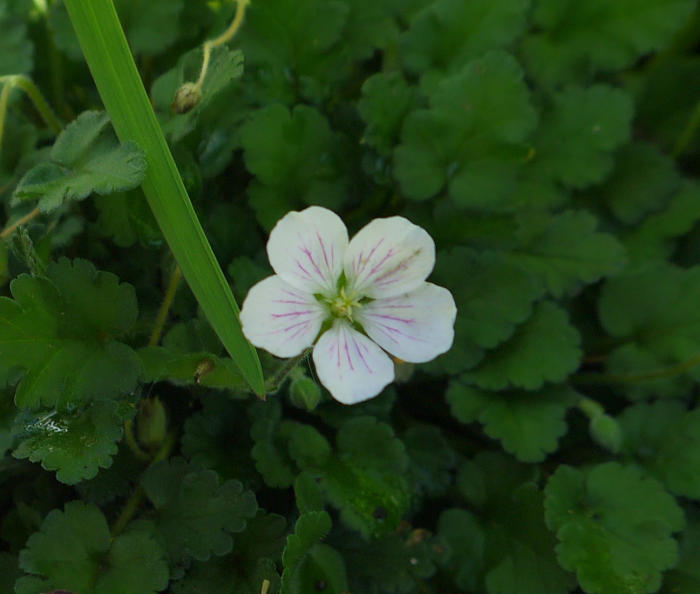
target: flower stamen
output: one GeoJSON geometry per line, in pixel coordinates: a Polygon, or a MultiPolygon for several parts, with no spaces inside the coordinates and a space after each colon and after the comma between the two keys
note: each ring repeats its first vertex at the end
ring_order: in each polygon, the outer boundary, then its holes
{"type": "Polygon", "coordinates": [[[353,310],[361,305],[357,297],[354,293],[347,295],[344,287],[342,287],[337,296],[328,300],[328,301],[332,315],[337,318],[344,318],[353,323],[353,310]]]}

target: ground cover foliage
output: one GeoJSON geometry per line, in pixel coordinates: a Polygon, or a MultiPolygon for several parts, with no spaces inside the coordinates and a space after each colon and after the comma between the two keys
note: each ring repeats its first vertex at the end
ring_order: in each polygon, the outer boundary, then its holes
{"type": "Polygon", "coordinates": [[[198,215],[240,303],[250,286],[271,273],[264,250],[269,230],[283,214],[315,204],[335,210],[354,233],[373,218],[400,214],[429,231],[439,248],[433,281],[452,290],[459,309],[453,350],[424,366],[397,365],[397,381],[375,399],[349,408],[336,402],[320,386],[307,360],[292,369],[261,352],[270,392],[265,402],[252,396],[189,292],[180,282],[160,337],[158,313],[175,272],[172,258],[139,188],[147,164],[138,145],[117,142],[61,1],[0,0],[0,76],[24,74],[38,86],[64,125],[56,135],[17,88],[7,93],[0,158],[0,196],[8,224],[29,213],[26,224],[3,235],[0,245],[0,593],[37,594],[57,590],[88,594],[228,594],[397,594],[461,592],[497,594],[700,593],[700,415],[696,384],[700,379],[700,191],[698,184],[700,70],[698,5],[692,0],[252,0],[237,38],[214,51],[199,103],[182,114],[172,108],[177,89],[199,75],[202,42],[226,29],[237,7],[231,1],[115,0],[126,35],[198,215]]]}

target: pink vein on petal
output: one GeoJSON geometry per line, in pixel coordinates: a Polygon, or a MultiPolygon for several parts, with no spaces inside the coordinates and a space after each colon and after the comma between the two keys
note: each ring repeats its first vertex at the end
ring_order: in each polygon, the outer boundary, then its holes
{"type": "Polygon", "coordinates": [[[305,315],[315,313],[313,310],[305,310],[301,311],[288,312],[279,314],[274,313],[270,314],[273,318],[296,317],[301,315],[305,315]]]}
{"type": "Polygon", "coordinates": [[[332,356],[334,348],[336,352],[337,366],[339,370],[341,366],[340,351],[340,344],[338,340],[337,342],[331,343],[331,345],[329,349],[329,352],[332,356]]]}
{"type": "Polygon", "coordinates": [[[415,323],[415,318],[403,318],[386,314],[372,313],[368,315],[371,317],[380,318],[400,322],[410,325],[415,323]]]}
{"type": "Polygon", "coordinates": [[[303,272],[305,276],[308,280],[312,280],[312,278],[310,274],[301,264],[298,260],[295,260],[296,263],[298,268],[303,272]]]}
{"type": "Polygon", "coordinates": [[[382,238],[372,247],[367,257],[368,258],[363,258],[364,250],[360,251],[357,257],[353,263],[353,272],[358,275],[363,265],[363,261],[368,262],[373,256],[376,251],[384,241],[384,238],[382,238]]]}
{"type": "Polygon", "coordinates": [[[314,259],[312,255],[311,251],[305,244],[303,240],[299,234],[298,237],[300,244],[299,248],[302,253],[304,253],[316,272],[320,279],[324,280],[324,276],[314,259]]]}
{"type": "Polygon", "coordinates": [[[328,270],[331,270],[331,265],[328,258],[325,245],[321,236],[317,231],[316,236],[318,241],[321,248],[325,263],[328,270]]]}
{"type": "Polygon", "coordinates": [[[354,367],[352,363],[352,359],[349,350],[347,336],[347,334],[344,338],[344,348],[349,367],[351,371],[354,371],[354,367]]]}
{"type": "Polygon", "coordinates": [[[375,274],[393,254],[393,248],[390,248],[380,261],[371,269],[368,275],[368,278],[375,274]]]}
{"type": "Polygon", "coordinates": [[[370,367],[365,358],[362,352],[361,346],[364,346],[365,351],[367,349],[366,345],[360,345],[358,341],[356,340],[354,341],[355,347],[355,348],[360,359],[369,373],[372,374],[373,372],[372,368],[370,367]]]}

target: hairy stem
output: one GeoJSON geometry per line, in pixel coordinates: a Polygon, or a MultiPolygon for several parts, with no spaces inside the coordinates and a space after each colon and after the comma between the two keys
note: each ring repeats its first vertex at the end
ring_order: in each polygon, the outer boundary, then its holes
{"type": "Polygon", "coordinates": [[[0,238],[6,238],[10,236],[17,228],[27,223],[35,218],[41,214],[37,207],[30,212],[8,226],[0,232],[0,238]]]}
{"type": "Polygon", "coordinates": [[[240,28],[244,18],[246,9],[250,0],[238,0],[237,5],[236,12],[233,20],[227,29],[222,34],[215,38],[205,42],[203,46],[203,58],[202,65],[199,77],[194,86],[201,91],[202,86],[208,70],[211,54],[211,50],[230,41],[240,28]]]}
{"type": "Polygon", "coordinates": [[[312,349],[310,346],[300,354],[287,360],[286,362],[281,365],[271,377],[267,379],[265,384],[266,392],[275,394],[280,388],[293,369],[311,353],[312,349]]]}

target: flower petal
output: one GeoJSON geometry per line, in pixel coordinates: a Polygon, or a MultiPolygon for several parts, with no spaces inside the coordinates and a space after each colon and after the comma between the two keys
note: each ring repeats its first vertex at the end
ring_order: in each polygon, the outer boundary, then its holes
{"type": "Polygon", "coordinates": [[[424,283],[422,287],[409,293],[395,297],[375,300],[360,307],[355,311],[355,318],[372,340],[393,355],[407,362],[418,363],[426,362],[447,351],[453,343],[456,306],[452,294],[446,289],[430,283],[424,283]]]}
{"type": "Polygon", "coordinates": [[[341,219],[333,212],[322,207],[312,206],[299,212],[295,211],[290,212],[280,219],[271,231],[267,245],[267,251],[270,263],[275,272],[289,284],[308,293],[330,293],[335,291],[337,282],[342,270],[343,256],[348,244],[347,230],[341,219]]]}
{"type": "Polygon", "coordinates": [[[345,254],[344,265],[345,274],[349,282],[349,291],[373,298],[390,297],[406,293],[420,286],[431,272],[435,262],[435,248],[433,240],[426,231],[401,216],[373,220],[358,232],[352,239],[345,254]]]}
{"type": "Polygon", "coordinates": [[[390,358],[374,343],[368,338],[352,328],[347,322],[336,320],[331,328],[322,334],[313,351],[313,358],[318,376],[321,382],[330,392],[335,399],[345,404],[352,404],[366,400],[379,394],[394,378],[394,365],[390,358]]]}
{"type": "Polygon", "coordinates": [[[312,295],[299,290],[288,284],[276,274],[259,282],[250,289],[241,309],[240,318],[244,335],[253,344],[279,357],[289,357],[298,355],[306,348],[312,345],[328,312],[312,295]]]}

